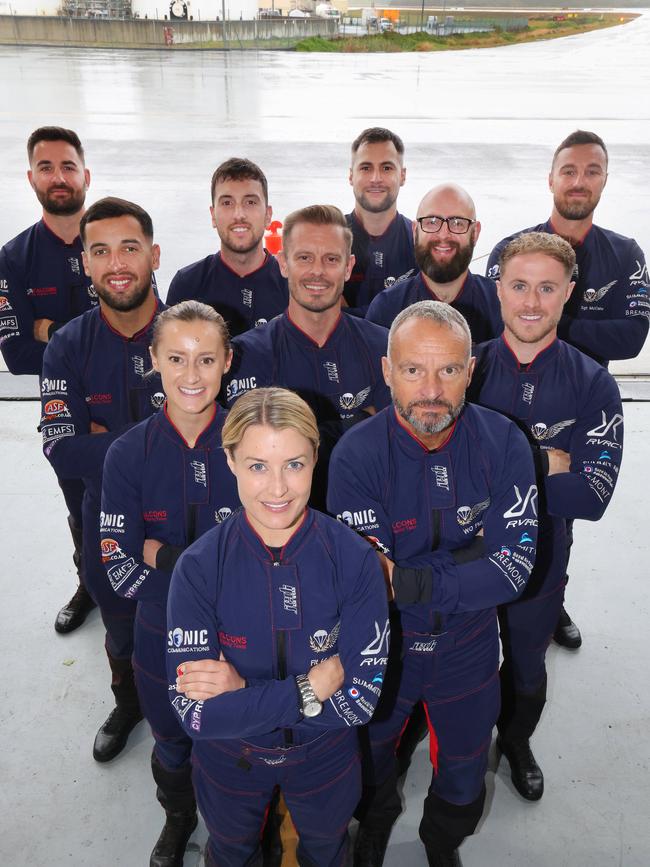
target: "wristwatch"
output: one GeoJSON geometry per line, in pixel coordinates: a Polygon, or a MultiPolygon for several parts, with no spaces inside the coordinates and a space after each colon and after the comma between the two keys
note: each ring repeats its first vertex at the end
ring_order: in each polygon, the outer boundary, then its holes
{"type": "Polygon", "coordinates": [[[317,697],[312,687],[307,675],[302,674],[295,677],[296,683],[298,689],[301,713],[308,718],[314,717],[321,713],[323,706],[321,702],[317,697]]]}

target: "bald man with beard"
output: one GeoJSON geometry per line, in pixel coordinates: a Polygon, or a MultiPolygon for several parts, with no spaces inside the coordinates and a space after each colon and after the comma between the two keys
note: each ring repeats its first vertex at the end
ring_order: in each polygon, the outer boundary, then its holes
{"type": "Polygon", "coordinates": [[[469,267],[481,229],[473,200],[463,188],[455,184],[448,183],[432,188],[421,201],[413,225],[415,256],[420,272],[408,280],[400,282],[377,295],[370,305],[366,318],[389,328],[399,312],[414,303],[425,300],[442,301],[457,309],[469,323],[473,344],[499,336],[503,327],[495,287],[490,279],[470,273],[469,267]]]}

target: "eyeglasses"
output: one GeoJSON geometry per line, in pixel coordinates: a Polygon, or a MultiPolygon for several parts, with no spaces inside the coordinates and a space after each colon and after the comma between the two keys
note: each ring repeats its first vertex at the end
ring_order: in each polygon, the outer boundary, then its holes
{"type": "Polygon", "coordinates": [[[478,221],[467,218],[453,216],[446,218],[434,215],[416,218],[423,232],[428,233],[435,233],[439,232],[444,224],[446,224],[450,233],[459,235],[466,234],[471,226],[478,221]]]}

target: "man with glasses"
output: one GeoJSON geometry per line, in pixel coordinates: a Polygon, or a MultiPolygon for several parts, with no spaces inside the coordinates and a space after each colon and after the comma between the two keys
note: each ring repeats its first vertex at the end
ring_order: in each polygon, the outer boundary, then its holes
{"type": "Polygon", "coordinates": [[[420,269],[420,273],[380,293],[371,303],[366,318],[389,328],[398,313],[415,302],[426,300],[443,301],[458,310],[468,322],[474,343],[482,342],[501,334],[502,325],[497,296],[493,283],[489,279],[470,273],[469,266],[482,225],[477,221],[474,203],[466,191],[455,184],[446,184],[432,188],[422,200],[413,227],[416,261],[420,269]]]}
{"type": "MultiPolygon", "coordinates": [[[[553,200],[551,216],[547,222],[514,233],[497,244],[488,259],[487,275],[496,281],[500,278],[499,259],[503,250],[513,238],[528,232],[544,232],[559,235],[570,243],[577,255],[573,277],[576,287],[565,305],[558,327],[558,337],[607,367],[610,360],[633,358],[639,354],[647,337],[650,306],[648,298],[650,283],[648,269],[643,252],[634,240],[593,224],[593,214],[599,202],[608,178],[608,154],[604,141],[594,132],[576,130],[560,143],[554,154],[548,181],[553,200]]],[[[570,650],[580,648],[582,641],[581,632],[563,608],[553,637],[557,643],[570,650]]],[[[572,541],[571,527],[569,527],[569,547],[572,541]]]]}

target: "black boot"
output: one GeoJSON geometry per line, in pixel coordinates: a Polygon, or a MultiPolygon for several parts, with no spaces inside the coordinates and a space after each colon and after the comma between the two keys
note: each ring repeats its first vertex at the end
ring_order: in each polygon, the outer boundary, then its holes
{"type": "Polygon", "coordinates": [[[474,801],[464,805],[456,805],[444,800],[433,793],[429,792],[424,802],[423,815],[419,828],[419,835],[424,845],[430,867],[462,867],[458,848],[466,837],[474,833],[483,812],[486,794],[484,784],[480,793],[474,801]]]}
{"type": "Polygon", "coordinates": [[[498,730],[497,747],[510,763],[512,783],[525,800],[536,801],[542,797],[544,789],[544,781],[543,774],[530,748],[529,740],[535,730],[545,704],[547,683],[546,678],[535,693],[525,694],[515,692],[512,683],[504,668],[502,672],[502,710],[497,724],[498,730]]]}
{"type": "Polygon", "coordinates": [[[190,837],[198,823],[195,798],[191,778],[191,767],[189,763],[177,769],[167,769],[159,761],[154,751],[151,758],[152,773],[157,786],[157,797],[166,813],[165,824],[150,857],[150,867],[182,867],[185,850],[190,837]]]}
{"type": "Polygon", "coordinates": [[[582,641],[580,630],[563,607],[560,614],[553,636],[555,642],[566,649],[573,650],[580,648],[582,641]]]}
{"type": "Polygon", "coordinates": [[[131,730],[143,719],[135,686],[133,672],[130,659],[117,659],[107,654],[112,674],[111,688],[115,696],[116,706],[111,712],[105,722],[100,728],[94,741],[93,754],[94,759],[99,762],[108,762],[117,756],[125,746],[131,730]]]}
{"type": "Polygon", "coordinates": [[[82,534],[81,528],[76,526],[72,520],[71,516],[68,516],[68,522],[74,545],[73,559],[79,578],[79,585],[75,593],[68,603],[60,609],[56,617],[54,627],[59,634],[66,634],[73,631],[83,624],[89,612],[97,606],[90,596],[84,585],[81,566],[82,534]]]}
{"type": "Polygon", "coordinates": [[[392,828],[377,828],[360,824],[355,840],[353,854],[353,867],[379,867],[383,864],[392,828]]]}
{"type": "Polygon", "coordinates": [[[150,857],[150,867],[183,867],[183,861],[186,847],[189,840],[198,823],[197,813],[194,811],[190,813],[177,813],[167,812],[165,824],[150,857]]]}
{"type": "Polygon", "coordinates": [[[511,768],[511,777],[513,784],[521,796],[527,800],[534,801],[541,799],[544,791],[544,780],[542,771],[536,761],[527,738],[505,740],[497,736],[497,747],[508,760],[511,768]]]}
{"type": "Polygon", "coordinates": [[[458,849],[448,852],[434,851],[429,848],[425,846],[429,867],[463,867],[458,849]]]}

